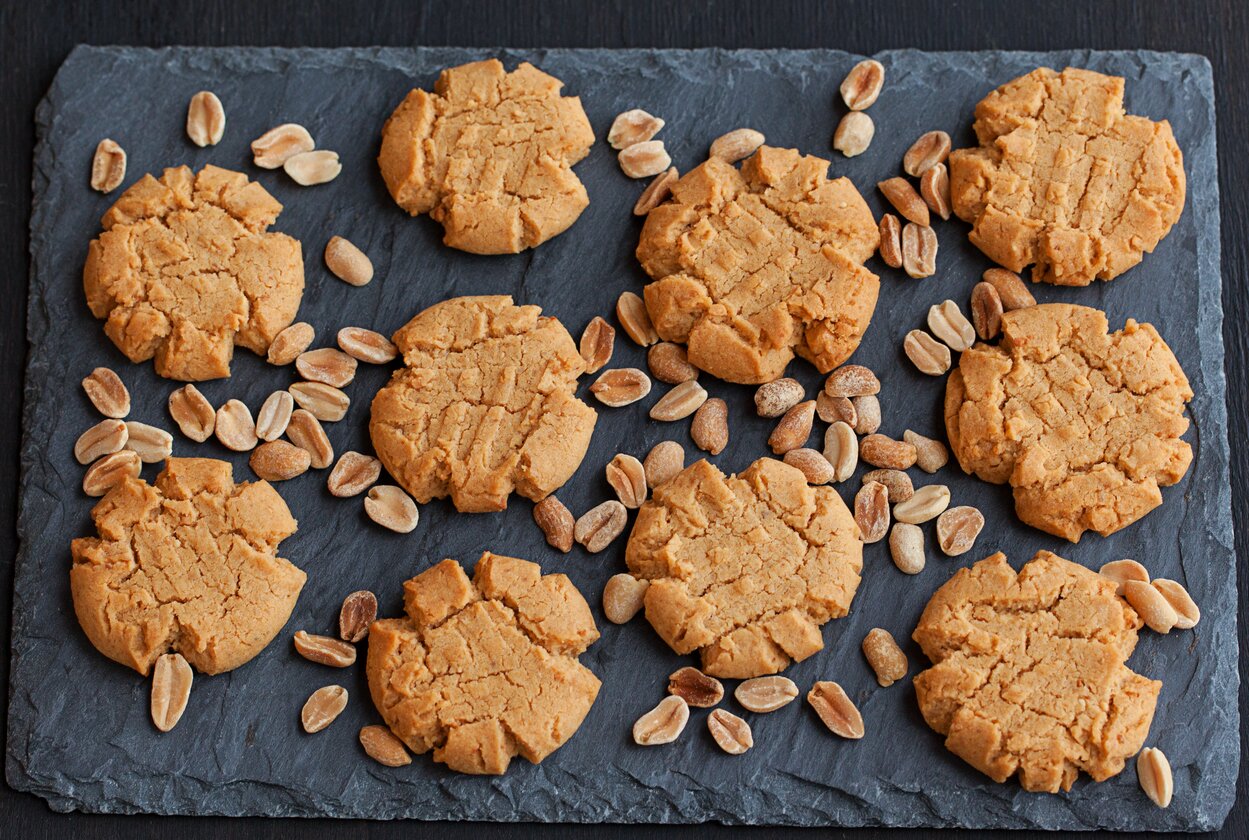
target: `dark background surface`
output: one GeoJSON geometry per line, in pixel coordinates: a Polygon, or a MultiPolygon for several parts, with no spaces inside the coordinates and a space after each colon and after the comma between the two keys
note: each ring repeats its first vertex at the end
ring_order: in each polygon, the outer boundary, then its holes
{"type": "MultiPolygon", "coordinates": [[[[1,433],[12,444],[3,452],[4,478],[10,488],[16,480],[22,368],[26,350],[24,322],[33,112],[61,62],[75,43],[334,46],[349,45],[579,46],[592,47],[834,47],[862,53],[901,47],[924,49],[1151,49],[1199,52],[1213,63],[1218,101],[1226,347],[1228,356],[1234,501],[1236,518],[1244,523],[1246,466],[1238,444],[1247,432],[1242,392],[1247,341],[1241,325],[1249,302],[1242,279],[1247,266],[1248,180],[1243,138],[1249,128],[1249,81],[1243,47],[1249,40],[1249,5],[1237,0],[1202,3],[1054,3],[1016,8],[1009,2],[816,3],[616,3],[494,2],[345,4],[273,1],[230,4],[86,3],[5,3],[0,9],[4,70],[0,119],[0,252],[7,300],[0,310],[1,433]]],[[[284,821],[57,816],[39,799],[0,788],[0,835],[28,838],[186,835],[191,838],[393,836],[420,834],[527,836],[535,827],[284,821]]],[[[14,493],[0,494],[0,617],[0,650],[6,649],[15,533],[14,493]]],[[[726,835],[724,828],[550,827],[556,836],[726,835]]],[[[1249,807],[1242,774],[1237,805],[1220,836],[1249,837],[1249,807]]],[[[920,836],[920,832],[881,832],[890,836],[920,836]]],[[[1237,537],[1238,555],[1246,537],[1237,537]]]]}

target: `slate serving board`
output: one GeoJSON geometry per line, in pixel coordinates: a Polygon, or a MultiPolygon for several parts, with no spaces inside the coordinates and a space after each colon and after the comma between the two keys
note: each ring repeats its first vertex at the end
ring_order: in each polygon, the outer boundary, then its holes
{"type": "MultiPolygon", "coordinates": [[[[835,51],[536,51],[440,49],[147,49],[79,47],[64,63],[37,115],[29,333],[7,755],[8,783],[44,797],[54,809],[105,812],[445,819],[658,822],[1208,830],[1220,826],[1232,803],[1238,759],[1236,596],[1229,498],[1213,95],[1209,63],[1199,56],[1152,53],[880,53],[888,81],[871,114],[878,128],[870,152],[850,161],[830,151],[830,134],[843,112],[836,87],[858,57],[835,51]],[[743,757],[728,757],[713,744],[700,709],[677,744],[648,750],[631,744],[629,726],[662,696],[667,673],[694,660],[668,651],[642,619],[618,627],[603,620],[598,600],[605,580],[623,568],[624,538],[597,556],[548,550],[522,498],[500,515],[458,515],[446,503],[425,504],[415,533],[391,535],[366,520],[359,501],[331,498],[320,470],[279,486],[301,525],[280,551],[310,574],[288,626],[264,653],[233,674],[197,678],[189,708],[178,728],[162,736],[149,722],[147,681],[95,653],[75,623],[68,587],[69,539],[93,532],[72,442],[95,417],[77,382],[97,364],[116,368],[135,396],[131,418],[171,427],[164,406],[173,384],[122,358],[85,307],[80,284],[81,259],[111,201],[87,189],[90,155],[101,136],[112,136],[130,153],[126,187],[145,172],[183,163],[240,169],[261,182],[287,207],[274,227],[303,241],[308,284],[299,318],[317,326],[319,346],[348,324],[392,331],[421,309],[450,295],[508,293],[559,317],[574,334],[645,280],[632,255],[641,223],[629,213],[643,185],[623,177],[604,138],[615,113],[641,106],[669,121],[661,135],[682,172],[701,162],[710,139],[744,124],[763,130],[771,143],[833,158],[832,172],[852,178],[878,216],[885,209],[874,182],[899,173],[902,153],[919,132],[939,127],[967,146],[973,105],[989,90],[1039,65],[1084,67],[1126,76],[1128,111],[1170,120],[1184,154],[1190,194],[1182,218],[1154,255],[1115,282],[1082,289],[1033,288],[1039,301],[1068,301],[1105,308],[1115,329],[1128,317],[1157,324],[1191,378],[1193,466],[1162,507],[1120,534],[1070,545],[1019,524],[1005,488],[984,485],[949,467],[940,475],[956,501],[984,510],[989,524],[972,553],[950,560],[931,548],[925,572],[910,578],[895,570],[883,543],[865,548],[865,573],[850,616],[824,627],[825,650],[786,672],[805,691],[816,678],[840,680],[864,713],[868,736],[857,744],[833,738],[801,701],[771,715],[749,715],[757,746],[743,757]],[[1103,785],[1081,780],[1068,795],[1037,795],[991,782],[948,753],[919,716],[909,683],[879,689],[858,648],[867,629],[884,625],[904,644],[914,674],[928,663],[908,637],[927,598],[956,569],[1002,549],[1017,567],[1042,548],[1092,567],[1127,556],[1185,584],[1204,610],[1195,631],[1142,635],[1130,666],[1165,683],[1149,739],[1171,758],[1177,793],[1165,812],[1147,803],[1131,768],[1103,785]],[[376,721],[361,667],[335,672],[297,658],[289,641],[294,629],[331,632],[342,596],[360,587],[377,591],[385,615],[399,614],[401,582],[446,556],[471,565],[486,548],[534,560],[571,576],[593,606],[603,637],[582,659],[604,681],[600,697],[576,737],[538,767],[518,758],[505,778],[457,777],[423,757],[395,771],[369,762],[356,744],[357,728],[376,721]],[[581,96],[600,143],[576,169],[593,202],[570,232],[518,256],[478,257],[443,248],[437,224],[403,215],[389,200],[374,163],[381,123],[412,86],[431,86],[441,68],[494,55],[510,67],[526,59],[564,80],[567,93],[581,96]],[[330,185],[306,188],[250,165],[249,140],[285,120],[299,122],[343,158],[344,173],[330,185]],[[369,252],[378,271],[372,285],[354,289],[327,274],[320,253],[333,234],[345,235],[369,252]],[[220,95],[229,117],[224,140],[199,150],[184,138],[185,102],[205,87],[220,95]],[[298,710],[311,690],[331,682],[345,684],[354,698],[339,722],[314,737],[300,731],[298,710]]],[[[938,221],[938,276],[917,282],[873,259],[883,285],[875,319],[854,359],[881,374],[885,432],[940,434],[941,382],[916,373],[900,351],[901,337],[944,297],[964,305],[987,260],[967,243],[965,223],[938,221]]],[[[687,423],[661,424],[645,418],[662,385],[640,407],[601,411],[590,454],[561,496],[577,515],[610,495],[601,467],[618,450],[642,456],[660,439],[676,438],[693,454],[687,423]]],[[[735,472],[765,454],[771,423],[754,416],[750,389],[708,381],[709,391],[730,401],[732,443],[714,462],[735,472]]],[[[202,386],[214,405],[236,396],[254,408],[294,375],[240,350],[231,379],[202,386]]],[[[367,450],[367,404],[390,371],[361,366],[348,419],[328,428],[335,450],[367,450]]],[[[229,457],[239,480],[252,477],[244,456],[175,435],[175,454],[229,457]]],[[[644,353],[620,333],[613,365],[644,367],[644,353]]],[[[814,394],[822,378],[803,361],[790,369],[814,394]]],[[[858,477],[840,488],[850,501],[858,477]]]]}

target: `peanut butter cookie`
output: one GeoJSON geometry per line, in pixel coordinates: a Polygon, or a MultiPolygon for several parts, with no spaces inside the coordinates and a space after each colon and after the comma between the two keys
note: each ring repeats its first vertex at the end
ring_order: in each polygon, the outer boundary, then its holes
{"type": "Polygon", "coordinates": [[[278,492],[265,481],[235,485],[230,463],[211,459],[170,458],[152,486],[139,478],[127,478],[109,492],[91,511],[99,536],[72,541],[71,591],[77,617],[88,638],[104,655],[145,675],[161,655],[175,650],[200,672],[214,674],[240,667],[261,652],[287,621],[307,575],[275,552],[279,543],[296,531],[296,523],[278,492]]]}
{"type": "Polygon", "coordinates": [[[188,166],[166,169],[159,180],[149,174],[125,191],[102,219],[103,232],[90,245],[83,273],[86,300],[94,316],[105,321],[105,333],[135,363],[154,358],[158,375],[184,381],[200,381],[230,376],[230,362],[236,344],[263,356],[276,335],[294,320],[303,294],[304,278],[300,242],[284,234],[266,231],[283,208],[260,184],[248,180],[245,175],[208,165],[194,176],[188,166]]]}
{"type": "Polygon", "coordinates": [[[791,150],[763,146],[738,168],[714,156],[676,182],[672,199],[649,211],[636,254],[652,281],[644,290],[646,304],[655,328],[663,340],[688,344],[689,362],[713,375],[731,382],[757,384],[780,378],[796,352],[825,373],[844,361],[857,347],[873,315],[879,287],[878,278],[862,266],[879,244],[879,230],[865,201],[847,178],[827,179],[828,161],[791,150]]]}
{"type": "Polygon", "coordinates": [[[573,475],[585,455],[597,417],[595,410],[574,397],[577,379],[586,365],[566,328],[535,306],[515,306],[507,295],[452,298],[421,312],[393,336],[406,364],[373,399],[370,430],[376,453],[391,474],[419,503],[449,495],[459,511],[477,512],[503,510],[513,491],[535,501],[545,498],[573,475]]]}
{"type": "Polygon", "coordinates": [[[995,261],[1016,272],[1033,263],[1032,279],[1059,285],[1087,285],[1095,279],[1110,280],[1134,266],[1164,238],[1181,215],[1187,188],[1181,153],[1167,121],[1158,122],[1124,113],[1124,79],[1070,67],[1062,72],[1040,68],[995,90],[976,106],[974,127],[980,146],[953,152],[949,157],[951,202],[956,215],[974,225],[969,240],[995,261]]]}
{"type": "Polygon", "coordinates": [[[626,562],[634,576],[651,581],[645,596],[646,618],[674,651],[683,654],[701,649],[703,672],[719,677],[746,678],[775,673],[822,650],[821,624],[847,614],[861,577],[862,543],[858,527],[835,489],[809,486],[803,472],[778,460],[763,457],[737,476],[728,477],[702,459],[655,489],[653,498],[641,507],[626,550],[626,562]]]}
{"type": "Polygon", "coordinates": [[[564,574],[542,575],[538,564],[485,552],[478,561],[472,581],[456,561],[447,559],[404,583],[405,618],[377,620],[370,627],[367,673],[372,700],[390,728],[415,753],[433,752],[433,759],[461,773],[503,774],[516,754],[538,764],[574,735],[596,699],[601,681],[576,658],[600,637],[586,601],[564,574]]]}
{"type": "Polygon", "coordinates": [[[509,74],[499,61],[492,59],[443,70],[432,93],[413,89],[385,123],[378,163],[393,200],[411,215],[426,213],[444,226],[446,245],[478,254],[516,253],[536,246],[570,228],[589,203],[587,192],[571,168],[587,154],[595,139],[578,97],[561,97],[562,82],[523,62],[509,74]]]}
{"type": "Polygon", "coordinates": [[[1123,330],[1110,334],[1105,314],[1096,309],[1066,304],[1047,304],[1004,313],[1000,346],[978,344],[964,353],[948,380],[945,403],[946,426],[951,446],[963,470],[991,483],[1011,483],[1018,515],[1026,523],[1076,543],[1086,529],[1106,536],[1136,521],[1163,502],[1159,487],[1176,484],[1185,474],[1192,458],[1191,447],[1180,438],[1189,426],[1183,410],[1193,394],[1176,358],[1153,326],[1129,320],[1123,330]]]}
{"type": "Polygon", "coordinates": [[[1069,790],[1082,770],[1099,782],[1118,774],[1146,739],[1162,684],[1133,672],[1124,664],[1134,649],[1142,620],[1116,593],[1116,582],[1043,550],[1016,574],[1001,552],[959,571],[935,592],[921,616],[913,637],[934,665],[913,679],[920,709],[929,726],[945,736],[946,748],[999,783],[1017,773],[1024,789],[1032,792],[1069,790]]]}

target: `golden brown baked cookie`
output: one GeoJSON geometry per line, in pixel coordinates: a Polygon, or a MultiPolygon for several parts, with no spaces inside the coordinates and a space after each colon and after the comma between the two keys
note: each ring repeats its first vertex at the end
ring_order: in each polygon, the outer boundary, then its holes
{"type": "Polygon", "coordinates": [[[1016,272],[1033,263],[1032,279],[1060,285],[1087,285],[1095,279],[1110,280],[1139,263],[1143,253],[1152,251],[1180,217],[1187,189],[1181,154],[1168,122],[1124,114],[1124,79],[1070,67],[1061,73],[1041,67],[996,89],[976,106],[974,127],[980,146],[954,151],[949,158],[952,208],[959,217],[973,224],[970,241],[1000,264],[1016,272]]]}
{"type": "Polygon", "coordinates": [[[1141,620],[1127,602],[1117,596],[1115,582],[1043,550],[1016,574],[1001,552],[961,570],[937,590],[923,612],[913,636],[934,665],[913,679],[920,709],[929,726],[946,737],[946,748],[999,783],[1017,773],[1025,791],[1068,791],[1082,770],[1099,782],[1116,775],[1145,742],[1162,684],[1133,672],[1124,664],[1134,649],[1141,620]]]}
{"type": "Polygon", "coordinates": [[[809,486],[801,471],[772,458],[760,458],[738,476],[727,477],[705,460],[698,461],[656,489],[652,498],[641,507],[627,546],[626,561],[634,576],[652,581],[645,596],[646,618],[674,651],[683,654],[701,649],[703,671],[719,677],[746,678],[775,673],[823,649],[820,627],[828,620],[846,615],[860,580],[862,545],[859,529],[837,492],[832,487],[809,486]]]}
{"type": "Polygon", "coordinates": [[[763,146],[739,168],[713,157],[674,183],[672,199],[649,211],[635,254],[653,281],[644,290],[647,309],[662,339],[687,344],[690,362],[726,381],[755,384],[779,379],[796,352],[825,373],[842,362],[856,349],[873,315],[879,287],[878,278],[861,265],[879,245],[879,230],[865,201],[847,178],[827,179],[828,161],[791,150],[763,146]]]}
{"type": "Polygon", "coordinates": [[[434,760],[462,773],[503,774],[515,754],[538,764],[574,735],[594,702],[601,682],[576,658],[600,637],[587,603],[565,574],[542,575],[538,564],[486,552],[479,558],[472,581],[456,561],[447,559],[404,583],[405,618],[377,620],[370,628],[367,673],[372,699],[388,726],[415,753],[433,752],[434,760]]]}
{"type": "Polygon", "coordinates": [[[307,575],[275,552],[279,543],[296,531],[296,523],[278,492],[265,481],[235,485],[229,462],[194,458],[170,458],[152,486],[138,478],[127,478],[108,493],[91,512],[100,536],[72,541],[71,591],[78,620],[93,645],[108,657],[145,675],[159,656],[175,650],[198,670],[209,675],[237,668],[254,658],[276,635],[288,619],[307,575]]]}
{"type": "Polygon", "coordinates": [[[570,228],[590,201],[572,166],[586,156],[595,139],[579,98],[559,95],[564,83],[524,62],[508,74],[500,62],[492,59],[443,70],[432,93],[414,88],[385,123],[378,163],[393,200],[411,215],[426,213],[445,227],[444,244],[478,254],[515,253],[538,245],[570,228]]]}
{"type": "Polygon", "coordinates": [[[945,403],[946,426],[952,449],[964,471],[993,483],[1011,483],[1018,515],[1026,523],[1076,543],[1086,529],[1107,536],[1139,519],[1163,501],[1158,487],[1173,485],[1183,477],[1192,459],[1191,447],[1180,438],[1189,427],[1183,409],[1193,394],[1176,358],[1152,326],[1129,320],[1122,331],[1109,333],[1105,314],[1097,309],[1066,304],[1048,304],[1007,312],[1003,317],[1001,346],[978,344],[964,353],[948,380],[945,403]]]}
{"type": "Polygon", "coordinates": [[[506,509],[508,494],[515,492],[535,501],[546,497],[570,479],[586,453],[597,417],[596,411],[575,397],[576,380],[586,366],[570,335],[555,318],[541,316],[539,306],[515,306],[507,295],[451,298],[422,311],[393,336],[406,364],[376,396],[372,402],[370,430],[375,450],[388,471],[421,503],[450,495],[458,511],[480,512],[506,509]]]}
{"type": "Polygon", "coordinates": [[[284,234],[266,231],[283,208],[259,183],[250,182],[245,175],[208,165],[194,176],[188,166],[166,169],[159,180],[149,174],[125,191],[102,219],[103,232],[90,245],[83,273],[86,299],[94,316],[106,320],[105,332],[132,362],[154,359],[157,374],[176,380],[197,381],[230,376],[230,361],[236,344],[263,356],[277,333],[294,321],[305,286],[300,242],[284,234]]]}

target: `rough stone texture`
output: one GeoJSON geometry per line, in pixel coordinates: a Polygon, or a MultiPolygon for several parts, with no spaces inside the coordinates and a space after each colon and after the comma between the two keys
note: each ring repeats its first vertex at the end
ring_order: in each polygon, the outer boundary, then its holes
{"type": "MultiPolygon", "coordinates": [[[[879,128],[869,153],[848,161],[829,151],[830,135],[842,113],[836,88],[857,57],[837,52],[528,52],[450,49],[317,51],[81,48],[70,56],[38,114],[30,336],[7,765],[8,781],[64,810],[526,820],[631,821],[1205,830],[1219,826],[1232,804],[1238,756],[1236,605],[1226,434],[1213,99],[1209,64],[1201,57],[1144,53],[881,53],[888,83],[871,113],[879,128]],[[559,317],[576,336],[594,314],[609,316],[621,289],[641,290],[646,278],[633,256],[641,223],[629,213],[643,185],[626,179],[602,141],[578,167],[592,204],[567,233],[521,256],[477,257],[445,249],[436,222],[410,218],[391,203],[375,163],[382,122],[414,84],[429,87],[442,67],[495,54],[509,67],[529,59],[580,95],[600,139],[619,111],[640,106],[669,120],[661,136],[683,172],[701,161],[712,138],[746,124],[766,132],[769,142],[833,157],[832,175],[849,175],[878,216],[886,208],[873,183],[899,173],[902,154],[922,130],[945,128],[960,148],[971,143],[971,109],[989,90],[1041,64],[1085,66],[1126,76],[1129,112],[1171,120],[1184,155],[1190,193],[1181,221],[1155,252],[1117,282],[1084,289],[1032,286],[1038,299],[1096,305],[1117,325],[1132,317],[1157,325],[1193,384],[1193,467],[1152,514],[1109,538],[1087,537],[1077,548],[1022,525],[1013,516],[1010,491],[945,469],[956,502],[979,506],[990,523],[972,552],[953,560],[932,551],[922,574],[903,579],[881,544],[865,548],[865,575],[850,615],[823,628],[825,650],[785,671],[805,691],[817,679],[837,679],[863,712],[868,736],[852,744],[832,738],[804,703],[751,719],[757,746],[741,758],[723,755],[706,733],[701,709],[680,741],[656,750],[633,746],[628,726],[662,697],[668,674],[694,659],[674,655],[641,618],[619,627],[602,618],[597,595],[610,576],[624,570],[624,538],[593,558],[552,553],[522,500],[503,513],[465,518],[444,501],[425,505],[415,532],[397,536],[368,524],[357,500],[332,499],[320,470],[285,483],[282,492],[302,526],[282,552],[310,575],[288,627],[267,651],[229,675],[199,679],[180,726],[161,736],[148,722],[146,682],[95,653],[73,621],[68,588],[69,538],[90,533],[90,500],[80,494],[71,443],[95,417],[77,382],[98,364],[112,365],[132,389],[135,419],[168,425],[164,405],[172,385],[120,356],[89,315],[80,287],[81,261],[110,200],[87,189],[92,150],[103,135],[127,148],[132,176],[169,165],[214,163],[248,172],[283,202],[282,229],[304,242],[308,284],[299,318],[316,324],[322,345],[342,326],[362,324],[389,334],[422,308],[453,294],[509,294],[559,317]],[[906,641],[928,597],[953,571],[998,550],[1023,559],[1050,549],[1088,568],[1127,556],[1185,584],[1203,608],[1203,620],[1193,633],[1143,634],[1128,667],[1164,684],[1149,740],[1169,756],[1175,771],[1176,799],[1165,812],[1147,804],[1131,768],[1103,784],[1079,781],[1068,795],[1029,795],[1014,784],[995,785],[946,751],[921,719],[908,679],[882,690],[858,650],[865,632],[879,625],[906,641]],[[570,576],[591,604],[604,637],[581,659],[604,683],[579,733],[540,767],[517,762],[502,779],[458,778],[423,757],[394,771],[369,763],[355,741],[359,726],[380,720],[368,702],[363,666],[336,675],[356,698],[335,725],[312,738],[299,731],[299,704],[328,674],[292,653],[291,631],[331,632],[343,596],[364,587],[382,595],[381,614],[398,615],[401,582],[446,557],[469,563],[487,547],[500,547],[570,576]],[[247,145],[261,132],[282,121],[304,122],[322,146],[342,153],[345,172],[330,185],[305,188],[250,166],[247,145]],[[220,146],[197,150],[184,137],[185,102],[205,86],[222,97],[230,122],[220,146]],[[371,254],[378,276],[365,288],[351,288],[324,271],[319,252],[332,234],[344,235],[371,254]]],[[[988,261],[966,241],[967,224],[938,221],[938,276],[916,282],[872,259],[867,267],[881,275],[881,304],[854,360],[881,373],[884,432],[941,436],[942,382],[915,372],[899,355],[900,339],[943,297],[964,303],[988,261]]],[[[642,456],[659,440],[676,437],[693,453],[685,424],[652,423],[644,412],[666,389],[658,388],[635,409],[603,410],[584,466],[559,495],[577,515],[610,495],[600,468],[619,450],[642,456]]],[[[712,394],[729,402],[732,442],[714,461],[725,472],[741,471],[763,453],[774,422],[754,415],[752,390],[704,379],[712,394]]],[[[234,377],[202,388],[216,405],[234,395],[255,408],[291,375],[245,353],[236,358],[234,377]]],[[[366,405],[389,371],[361,366],[348,419],[327,429],[337,450],[367,450],[366,405]]],[[[228,457],[245,478],[247,456],[175,438],[175,453],[228,457]]],[[[644,350],[618,339],[613,365],[644,367],[644,350]]],[[[813,395],[821,378],[803,361],[789,369],[813,395]]],[[[914,674],[927,663],[914,643],[903,642],[914,674]]],[[[857,477],[838,487],[844,498],[860,485],[857,477]]]]}

